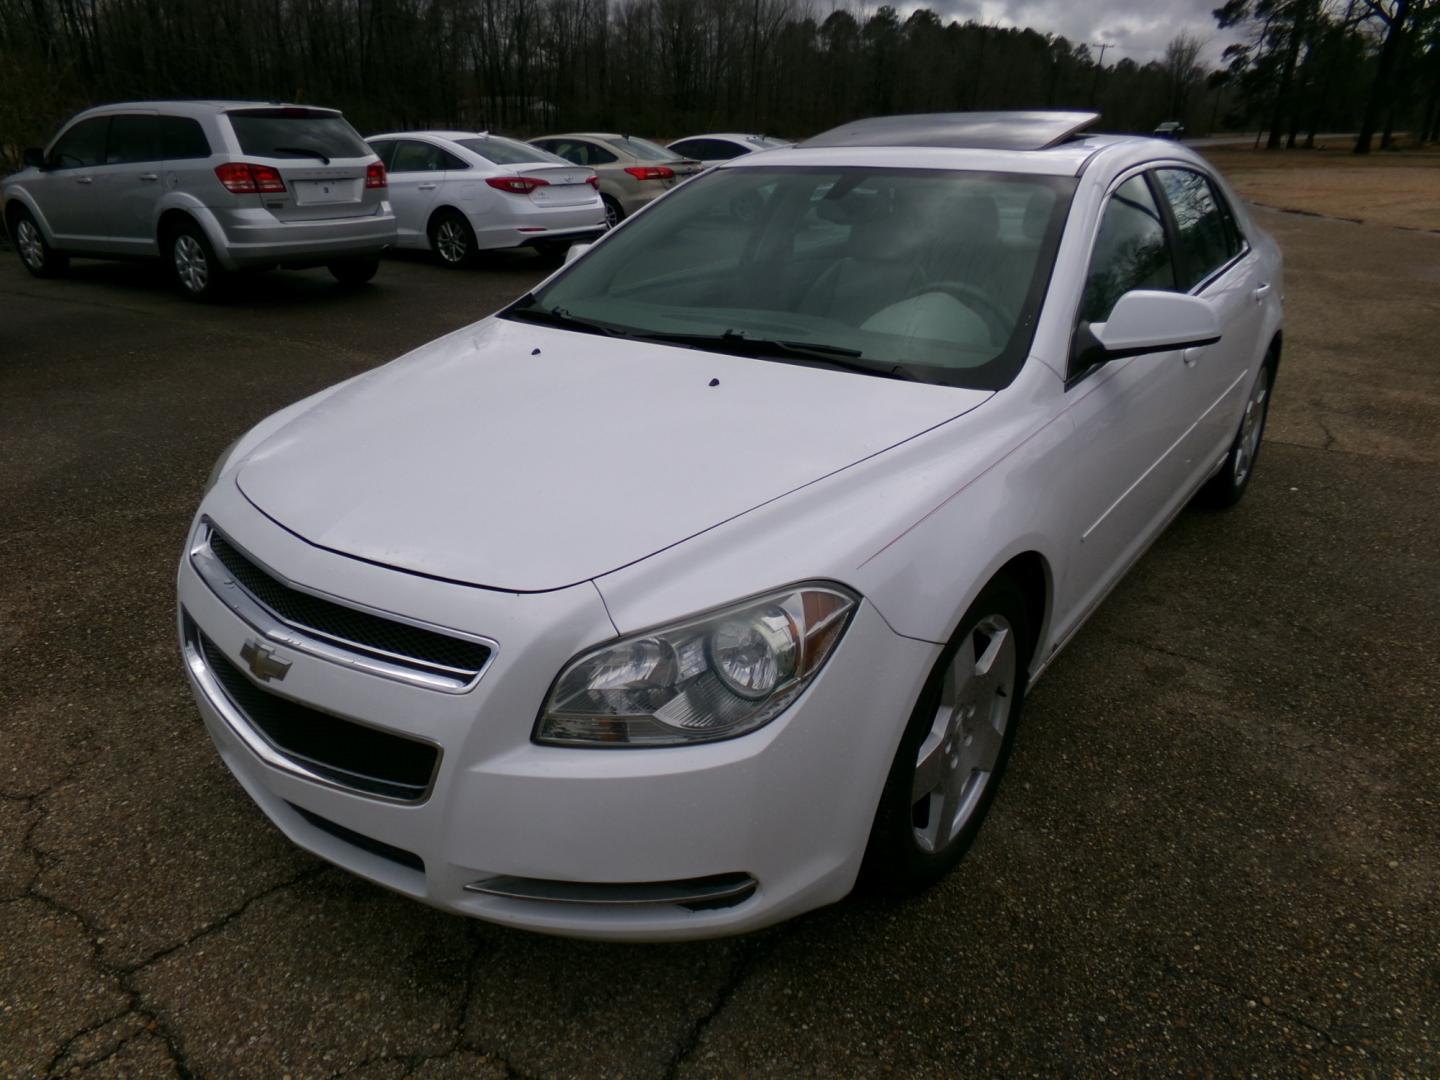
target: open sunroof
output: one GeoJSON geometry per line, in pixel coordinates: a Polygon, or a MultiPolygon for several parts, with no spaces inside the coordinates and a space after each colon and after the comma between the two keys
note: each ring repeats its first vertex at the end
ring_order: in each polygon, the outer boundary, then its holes
{"type": "Polygon", "coordinates": [[[1040,150],[1062,143],[1097,120],[1099,113],[1071,111],[996,111],[920,114],[868,118],[848,123],[819,134],[800,144],[807,147],[844,146],[916,146],[983,149],[1040,150]]]}

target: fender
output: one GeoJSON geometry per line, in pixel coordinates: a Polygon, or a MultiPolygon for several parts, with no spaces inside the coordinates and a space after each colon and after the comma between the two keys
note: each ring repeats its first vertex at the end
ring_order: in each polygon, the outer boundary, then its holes
{"type": "Polygon", "coordinates": [[[156,239],[156,250],[163,258],[165,253],[160,241],[162,221],[168,213],[181,212],[196,222],[205,234],[219,262],[228,270],[234,270],[238,267],[229,251],[225,236],[213,212],[194,195],[185,191],[171,190],[166,192],[156,206],[153,218],[152,232],[156,239]]]}
{"type": "Polygon", "coordinates": [[[22,183],[18,183],[12,179],[8,182],[4,194],[5,224],[7,236],[10,231],[8,212],[10,205],[17,202],[26,208],[40,229],[47,244],[58,249],[55,243],[53,230],[38,204],[22,183]]]}

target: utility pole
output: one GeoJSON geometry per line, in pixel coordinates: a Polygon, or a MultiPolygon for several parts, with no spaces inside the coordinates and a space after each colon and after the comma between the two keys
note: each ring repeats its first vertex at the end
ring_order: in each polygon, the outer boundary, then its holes
{"type": "Polygon", "coordinates": [[[1096,96],[1101,73],[1103,66],[1103,59],[1105,51],[1109,48],[1114,46],[1108,43],[1090,43],[1100,50],[1099,58],[1096,65],[1095,73],[1092,83],[1089,103],[1092,108],[1095,106],[1096,96]]]}

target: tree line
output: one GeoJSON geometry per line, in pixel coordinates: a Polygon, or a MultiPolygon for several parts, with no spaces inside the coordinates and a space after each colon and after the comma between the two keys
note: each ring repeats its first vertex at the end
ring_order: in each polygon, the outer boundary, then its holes
{"type": "Polygon", "coordinates": [[[925,7],[904,15],[891,5],[865,9],[835,0],[225,0],[0,0],[0,151],[13,163],[21,146],[43,143],[65,117],[86,106],[116,100],[216,97],[307,102],[341,107],[361,132],[443,126],[531,135],[560,129],[600,128],[667,138],[707,130],[745,130],[798,138],[859,116],[903,112],[1035,107],[1094,108],[1107,130],[1146,131],[1162,120],[1181,120],[1192,133],[1266,126],[1278,146],[1326,130],[1366,130],[1386,141],[1399,129],[1435,136],[1440,60],[1435,0],[1230,0],[1216,10],[1217,32],[1234,39],[1220,70],[1208,71],[1199,61],[1201,41],[1182,33],[1159,55],[1132,54],[1031,29],[948,21],[925,7]]]}

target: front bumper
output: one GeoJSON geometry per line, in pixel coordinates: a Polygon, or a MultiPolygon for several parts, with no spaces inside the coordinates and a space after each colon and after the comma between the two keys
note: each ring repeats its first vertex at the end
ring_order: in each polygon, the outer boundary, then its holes
{"type": "MultiPolygon", "coordinates": [[[[844,897],[853,885],[883,782],[915,693],[934,660],[935,646],[896,636],[873,608],[864,603],[825,670],[787,713],[758,732],[730,741],[673,749],[589,750],[537,746],[529,740],[535,716],[556,672],[576,651],[614,634],[597,591],[590,583],[554,592],[517,596],[422,579],[320,551],[225,497],[206,502],[236,543],[273,570],[312,589],[492,639],[499,645],[480,681],[464,692],[439,692],[279,646],[292,668],[269,692],[438,746],[439,763],[427,798],[407,803],[381,799],[311,777],[270,753],[189,643],[182,642],[189,678],[207,728],[230,770],[276,825],[301,847],[371,880],[435,906],[509,925],[560,934],[629,940],[713,937],[755,929],[844,897]],[[698,883],[750,882],[711,904],[683,904],[673,899],[698,883]],[[556,898],[535,898],[533,884],[555,887],[556,898]],[[500,880],[507,885],[484,893],[466,889],[500,880]]],[[[188,619],[237,667],[241,650],[257,633],[198,575],[186,549],[177,584],[182,622],[188,619]]]]}

